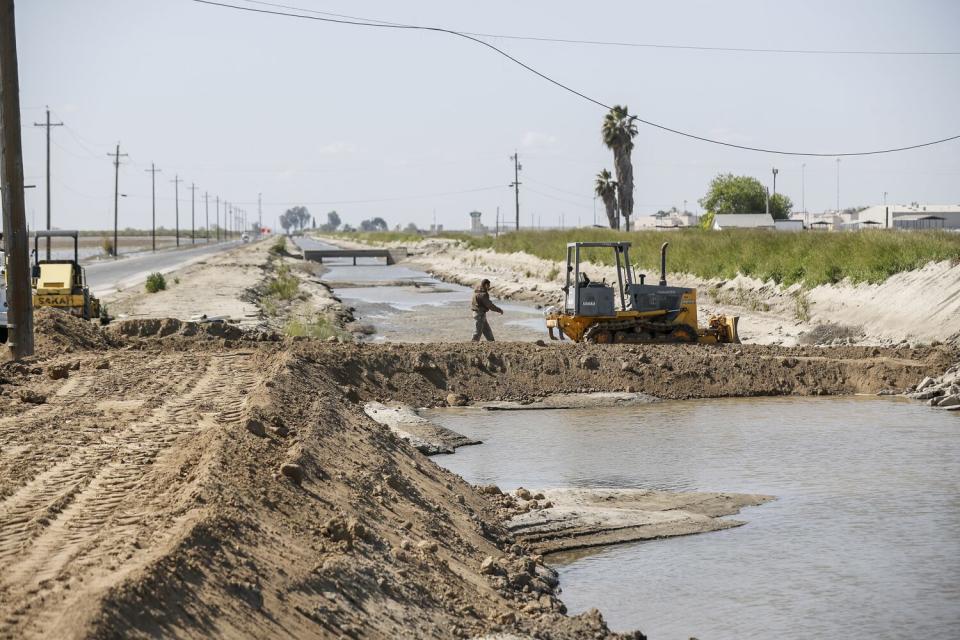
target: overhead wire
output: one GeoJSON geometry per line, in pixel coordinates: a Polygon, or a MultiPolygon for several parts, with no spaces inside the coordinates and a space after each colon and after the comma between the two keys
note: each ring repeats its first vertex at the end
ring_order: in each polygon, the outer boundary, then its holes
{"type": "MultiPolygon", "coordinates": [[[[457,29],[459,33],[478,37],[537,42],[602,46],[719,52],[779,54],[845,55],[924,56],[960,56],[960,51],[945,50],[943,51],[901,50],[813,49],[787,48],[765,48],[735,47],[639,42],[611,41],[599,40],[478,32],[457,29]]],[[[372,18],[368,18],[304,8],[280,3],[268,2],[261,0],[240,0],[245,3],[294,10],[301,12],[387,25],[404,26],[400,23],[372,18]]]]}
{"type": "MultiPolygon", "coordinates": [[[[609,111],[611,106],[549,76],[490,43],[479,38],[465,33],[439,27],[382,22],[375,22],[293,13],[271,9],[243,6],[211,0],[192,0],[196,3],[254,13],[287,17],[321,22],[373,28],[426,31],[451,35],[471,41],[495,52],[542,79],[572,94],[609,111]]],[[[687,138],[730,148],[769,154],[789,156],[824,157],[844,157],[880,155],[928,147],[960,139],[960,134],[921,143],[866,151],[846,152],[822,152],[792,151],[742,145],[710,138],[674,128],[634,115],[628,115],[627,119],[664,131],[687,138]]],[[[310,11],[295,8],[292,10],[310,11]]]]}

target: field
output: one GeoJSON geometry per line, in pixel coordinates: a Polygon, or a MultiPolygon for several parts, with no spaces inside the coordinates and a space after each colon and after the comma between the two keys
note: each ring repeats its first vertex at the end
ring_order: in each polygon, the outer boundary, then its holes
{"type": "MultiPolygon", "coordinates": [[[[941,231],[909,232],[868,231],[845,233],[814,232],[796,233],[777,233],[760,230],[703,231],[698,229],[686,229],[673,232],[645,231],[626,233],[609,230],[585,229],[525,231],[502,234],[498,237],[452,233],[441,236],[461,240],[472,249],[491,249],[500,253],[524,252],[540,258],[563,261],[567,242],[629,240],[633,244],[631,257],[639,267],[649,271],[659,271],[659,252],[661,243],[669,241],[668,267],[671,272],[691,274],[701,278],[732,278],[740,274],[789,286],[796,283],[811,287],[843,281],[879,283],[897,273],[917,269],[932,261],[960,261],[960,235],[941,231]]],[[[347,237],[364,241],[407,242],[419,239],[415,234],[387,233],[351,234],[347,237]]],[[[586,259],[602,264],[612,264],[612,255],[608,252],[586,252],[586,259]]]]}

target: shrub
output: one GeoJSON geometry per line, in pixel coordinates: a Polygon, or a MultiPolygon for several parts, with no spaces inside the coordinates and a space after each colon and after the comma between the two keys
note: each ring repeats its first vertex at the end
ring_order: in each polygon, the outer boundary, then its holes
{"type": "Polygon", "coordinates": [[[306,321],[298,320],[294,320],[288,323],[284,330],[285,334],[292,337],[302,337],[304,336],[324,340],[334,336],[344,341],[352,340],[352,336],[341,328],[330,318],[324,315],[319,315],[312,320],[306,321]]]}
{"type": "Polygon", "coordinates": [[[277,270],[277,275],[269,282],[268,289],[268,295],[272,295],[281,300],[291,300],[296,296],[299,286],[299,282],[296,276],[292,275],[288,266],[282,263],[277,270]]]}
{"type": "Polygon", "coordinates": [[[166,281],[164,275],[158,272],[155,272],[148,275],[146,282],[145,288],[148,293],[154,293],[166,289],[166,281]]]}
{"type": "Polygon", "coordinates": [[[269,249],[269,253],[276,255],[283,255],[286,251],[286,238],[283,236],[279,236],[274,242],[269,249]]]}
{"type": "Polygon", "coordinates": [[[103,251],[106,255],[110,256],[114,255],[114,244],[112,239],[108,237],[104,236],[101,240],[101,247],[103,251]]]}

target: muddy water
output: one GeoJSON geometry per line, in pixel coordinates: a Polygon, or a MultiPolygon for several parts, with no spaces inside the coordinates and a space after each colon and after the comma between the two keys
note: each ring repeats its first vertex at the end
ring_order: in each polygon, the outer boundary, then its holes
{"type": "MultiPolygon", "coordinates": [[[[354,314],[361,323],[373,325],[376,331],[372,339],[409,342],[470,340],[474,327],[469,305],[472,292],[468,287],[444,283],[419,270],[402,265],[384,265],[384,259],[362,258],[355,267],[352,259],[324,260],[327,269],[321,278],[332,286],[341,300],[355,309],[354,314]]],[[[502,316],[490,313],[488,318],[497,341],[529,341],[547,337],[542,312],[529,305],[496,301],[505,312],[502,316]]],[[[298,239],[298,245],[307,248],[337,248],[309,239],[298,239]]]]}
{"type": "Polygon", "coordinates": [[[496,482],[503,487],[626,487],[677,490],[710,490],[772,494],[779,500],[743,511],[744,527],[702,535],[611,547],[589,554],[551,557],[561,573],[562,598],[573,613],[598,606],[614,630],[643,629],[652,640],[743,638],[958,638],[960,617],[960,414],[936,411],[919,403],[877,398],[810,399],[796,398],[668,402],[623,409],[526,412],[433,411],[431,419],[485,443],[434,459],[474,483],[496,482]]]}

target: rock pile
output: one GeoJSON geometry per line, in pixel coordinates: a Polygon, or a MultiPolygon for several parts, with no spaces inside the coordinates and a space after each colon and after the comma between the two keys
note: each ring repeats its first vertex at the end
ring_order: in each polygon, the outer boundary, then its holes
{"type": "Polygon", "coordinates": [[[960,411],[960,362],[949,368],[942,376],[936,378],[926,377],[914,388],[908,391],[905,396],[915,399],[928,401],[929,405],[953,411],[960,411]]]}

